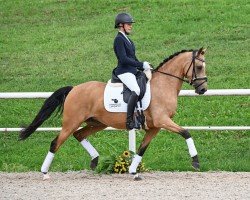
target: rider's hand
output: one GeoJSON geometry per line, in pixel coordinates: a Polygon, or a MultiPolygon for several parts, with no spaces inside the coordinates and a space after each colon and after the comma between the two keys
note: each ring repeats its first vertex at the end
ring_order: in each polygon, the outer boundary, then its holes
{"type": "Polygon", "coordinates": [[[143,61],[143,69],[145,70],[152,69],[149,62],[145,61],[144,63],[143,61]]]}

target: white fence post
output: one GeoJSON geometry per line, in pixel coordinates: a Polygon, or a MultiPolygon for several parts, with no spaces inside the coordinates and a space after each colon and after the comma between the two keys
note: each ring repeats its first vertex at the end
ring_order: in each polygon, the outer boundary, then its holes
{"type": "Polygon", "coordinates": [[[135,129],[133,129],[129,131],[129,150],[135,153],[136,153],[136,134],[135,129]]]}

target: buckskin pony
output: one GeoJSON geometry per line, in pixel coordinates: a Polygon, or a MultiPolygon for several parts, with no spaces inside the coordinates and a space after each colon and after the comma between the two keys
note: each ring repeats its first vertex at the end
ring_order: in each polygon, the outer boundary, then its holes
{"type": "MultiPolygon", "coordinates": [[[[83,146],[89,153],[92,158],[90,167],[93,169],[97,166],[99,154],[86,138],[92,134],[102,130],[109,126],[118,129],[125,129],[126,113],[112,113],[105,110],[104,105],[104,100],[103,96],[106,83],[95,81],[91,81],[75,86],[69,86],[61,88],[56,91],[47,99],[31,124],[20,132],[19,139],[23,140],[30,136],[42,123],[50,117],[57,107],[62,107],[63,111],[62,129],[57,137],[51,142],[51,146],[42,166],[41,170],[44,175],[44,179],[50,178],[47,173],[52,162],[55,154],[68,137],[72,134],[83,146]],[[86,125],[82,128],[78,129],[84,121],[86,125]]],[[[186,141],[192,161],[192,165],[194,169],[198,170],[200,166],[196,149],[192,138],[188,130],[181,127],[174,122],[172,120],[177,108],[177,98],[182,86],[183,82],[187,82],[194,87],[197,94],[204,94],[207,90],[207,78],[205,72],[205,49],[201,48],[198,50],[183,50],[172,55],[164,60],[158,67],[153,70],[152,77],[150,82],[151,92],[151,101],[149,106],[144,112],[146,119],[146,126],[144,139],[141,143],[129,169],[130,174],[136,174],[136,169],[140,162],[148,146],[152,140],[162,128],[178,134],[183,137],[186,141]]]]}

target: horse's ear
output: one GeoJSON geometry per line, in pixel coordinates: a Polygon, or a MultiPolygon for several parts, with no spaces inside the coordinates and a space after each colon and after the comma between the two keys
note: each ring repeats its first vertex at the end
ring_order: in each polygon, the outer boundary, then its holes
{"type": "Polygon", "coordinates": [[[197,55],[201,55],[199,54],[204,55],[207,49],[202,47],[202,48],[199,49],[197,55]]]}

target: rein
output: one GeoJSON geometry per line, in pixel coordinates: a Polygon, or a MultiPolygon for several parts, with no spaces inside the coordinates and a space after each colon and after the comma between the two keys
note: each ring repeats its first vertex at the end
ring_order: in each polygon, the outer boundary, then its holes
{"type": "Polygon", "coordinates": [[[189,84],[189,81],[185,79],[179,77],[168,73],[159,71],[157,70],[153,70],[153,72],[157,72],[170,76],[178,79],[189,84]]]}
{"type": "Polygon", "coordinates": [[[186,79],[182,78],[169,73],[164,72],[157,70],[153,70],[153,72],[159,72],[159,73],[167,75],[178,79],[182,81],[191,85],[193,85],[195,81],[200,80],[204,80],[204,82],[203,82],[197,86],[196,85],[195,89],[197,88],[204,83],[207,82],[207,78],[206,76],[204,77],[197,77],[195,70],[195,60],[198,60],[202,62],[206,62],[204,60],[199,58],[200,57],[195,56],[196,52],[197,51],[193,51],[192,56],[192,62],[191,62],[187,71],[185,74],[185,78],[186,77],[193,63],[192,79],[190,82],[188,79],[186,79]]]}

